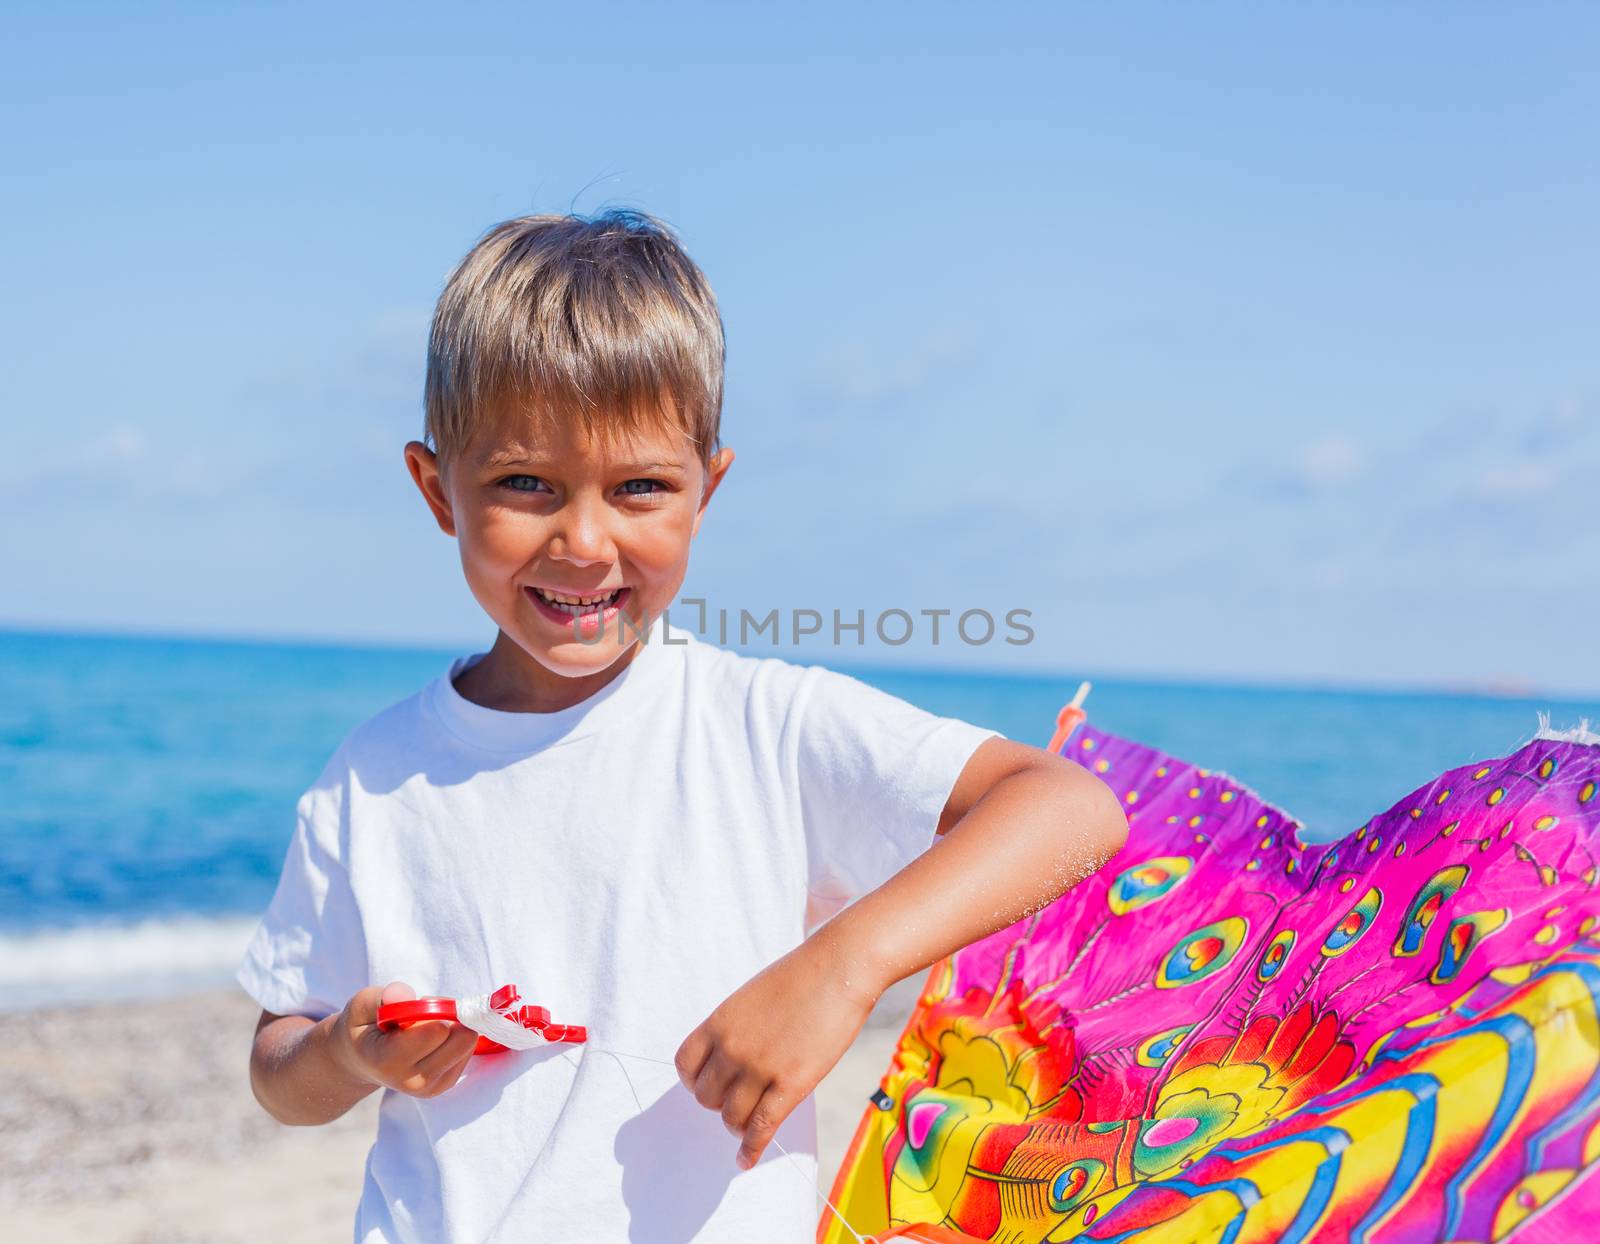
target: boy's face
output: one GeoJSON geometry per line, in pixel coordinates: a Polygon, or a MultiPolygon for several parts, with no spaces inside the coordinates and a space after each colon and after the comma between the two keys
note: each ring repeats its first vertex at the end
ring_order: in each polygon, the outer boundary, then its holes
{"type": "Polygon", "coordinates": [[[485,426],[457,455],[443,462],[417,441],[406,446],[407,465],[444,532],[456,536],[466,580],[476,599],[507,637],[546,669],[567,679],[602,673],[630,649],[632,639],[675,600],[687,570],[689,550],[711,496],[734,458],[731,450],[721,449],[707,465],[685,433],[669,427],[641,431],[609,443],[593,440],[571,421],[507,419],[485,426]]]}

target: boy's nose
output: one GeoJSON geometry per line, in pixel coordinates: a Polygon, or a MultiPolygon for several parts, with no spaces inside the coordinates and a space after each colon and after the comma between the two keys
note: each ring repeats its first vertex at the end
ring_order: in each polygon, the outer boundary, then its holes
{"type": "Polygon", "coordinates": [[[583,566],[614,561],[616,556],[615,544],[601,514],[595,513],[589,506],[572,506],[551,540],[550,552],[553,557],[583,566]]]}

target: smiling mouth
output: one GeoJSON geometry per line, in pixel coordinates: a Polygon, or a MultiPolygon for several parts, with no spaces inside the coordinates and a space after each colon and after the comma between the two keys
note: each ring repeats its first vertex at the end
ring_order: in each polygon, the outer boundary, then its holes
{"type": "Polygon", "coordinates": [[[523,589],[537,604],[553,614],[570,619],[597,618],[608,614],[617,607],[630,591],[626,586],[604,593],[578,595],[556,592],[533,586],[528,586],[523,589]]]}

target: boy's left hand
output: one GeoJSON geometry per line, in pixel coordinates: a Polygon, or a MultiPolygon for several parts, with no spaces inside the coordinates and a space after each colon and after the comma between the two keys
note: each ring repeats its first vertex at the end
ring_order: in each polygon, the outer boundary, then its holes
{"type": "Polygon", "coordinates": [[[736,1161],[745,1170],[754,1165],[782,1122],[825,1076],[859,1032],[881,989],[850,979],[848,969],[826,945],[813,938],[770,966],[730,996],[684,1041],[674,1060],[681,1080],[702,1106],[720,1111],[726,1127],[743,1140],[736,1161]]]}

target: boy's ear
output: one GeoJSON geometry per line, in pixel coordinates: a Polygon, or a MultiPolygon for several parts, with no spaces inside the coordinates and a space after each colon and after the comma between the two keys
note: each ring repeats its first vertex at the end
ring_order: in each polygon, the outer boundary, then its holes
{"type": "Polygon", "coordinates": [[[734,460],[735,455],[732,449],[724,447],[711,457],[707,467],[707,481],[696,512],[692,534],[697,534],[708,503],[734,460]]]}
{"type": "Polygon", "coordinates": [[[405,447],[405,458],[409,472],[428,505],[440,529],[447,535],[456,536],[456,530],[451,503],[443,484],[439,461],[436,454],[419,441],[410,441],[405,447]]]}

